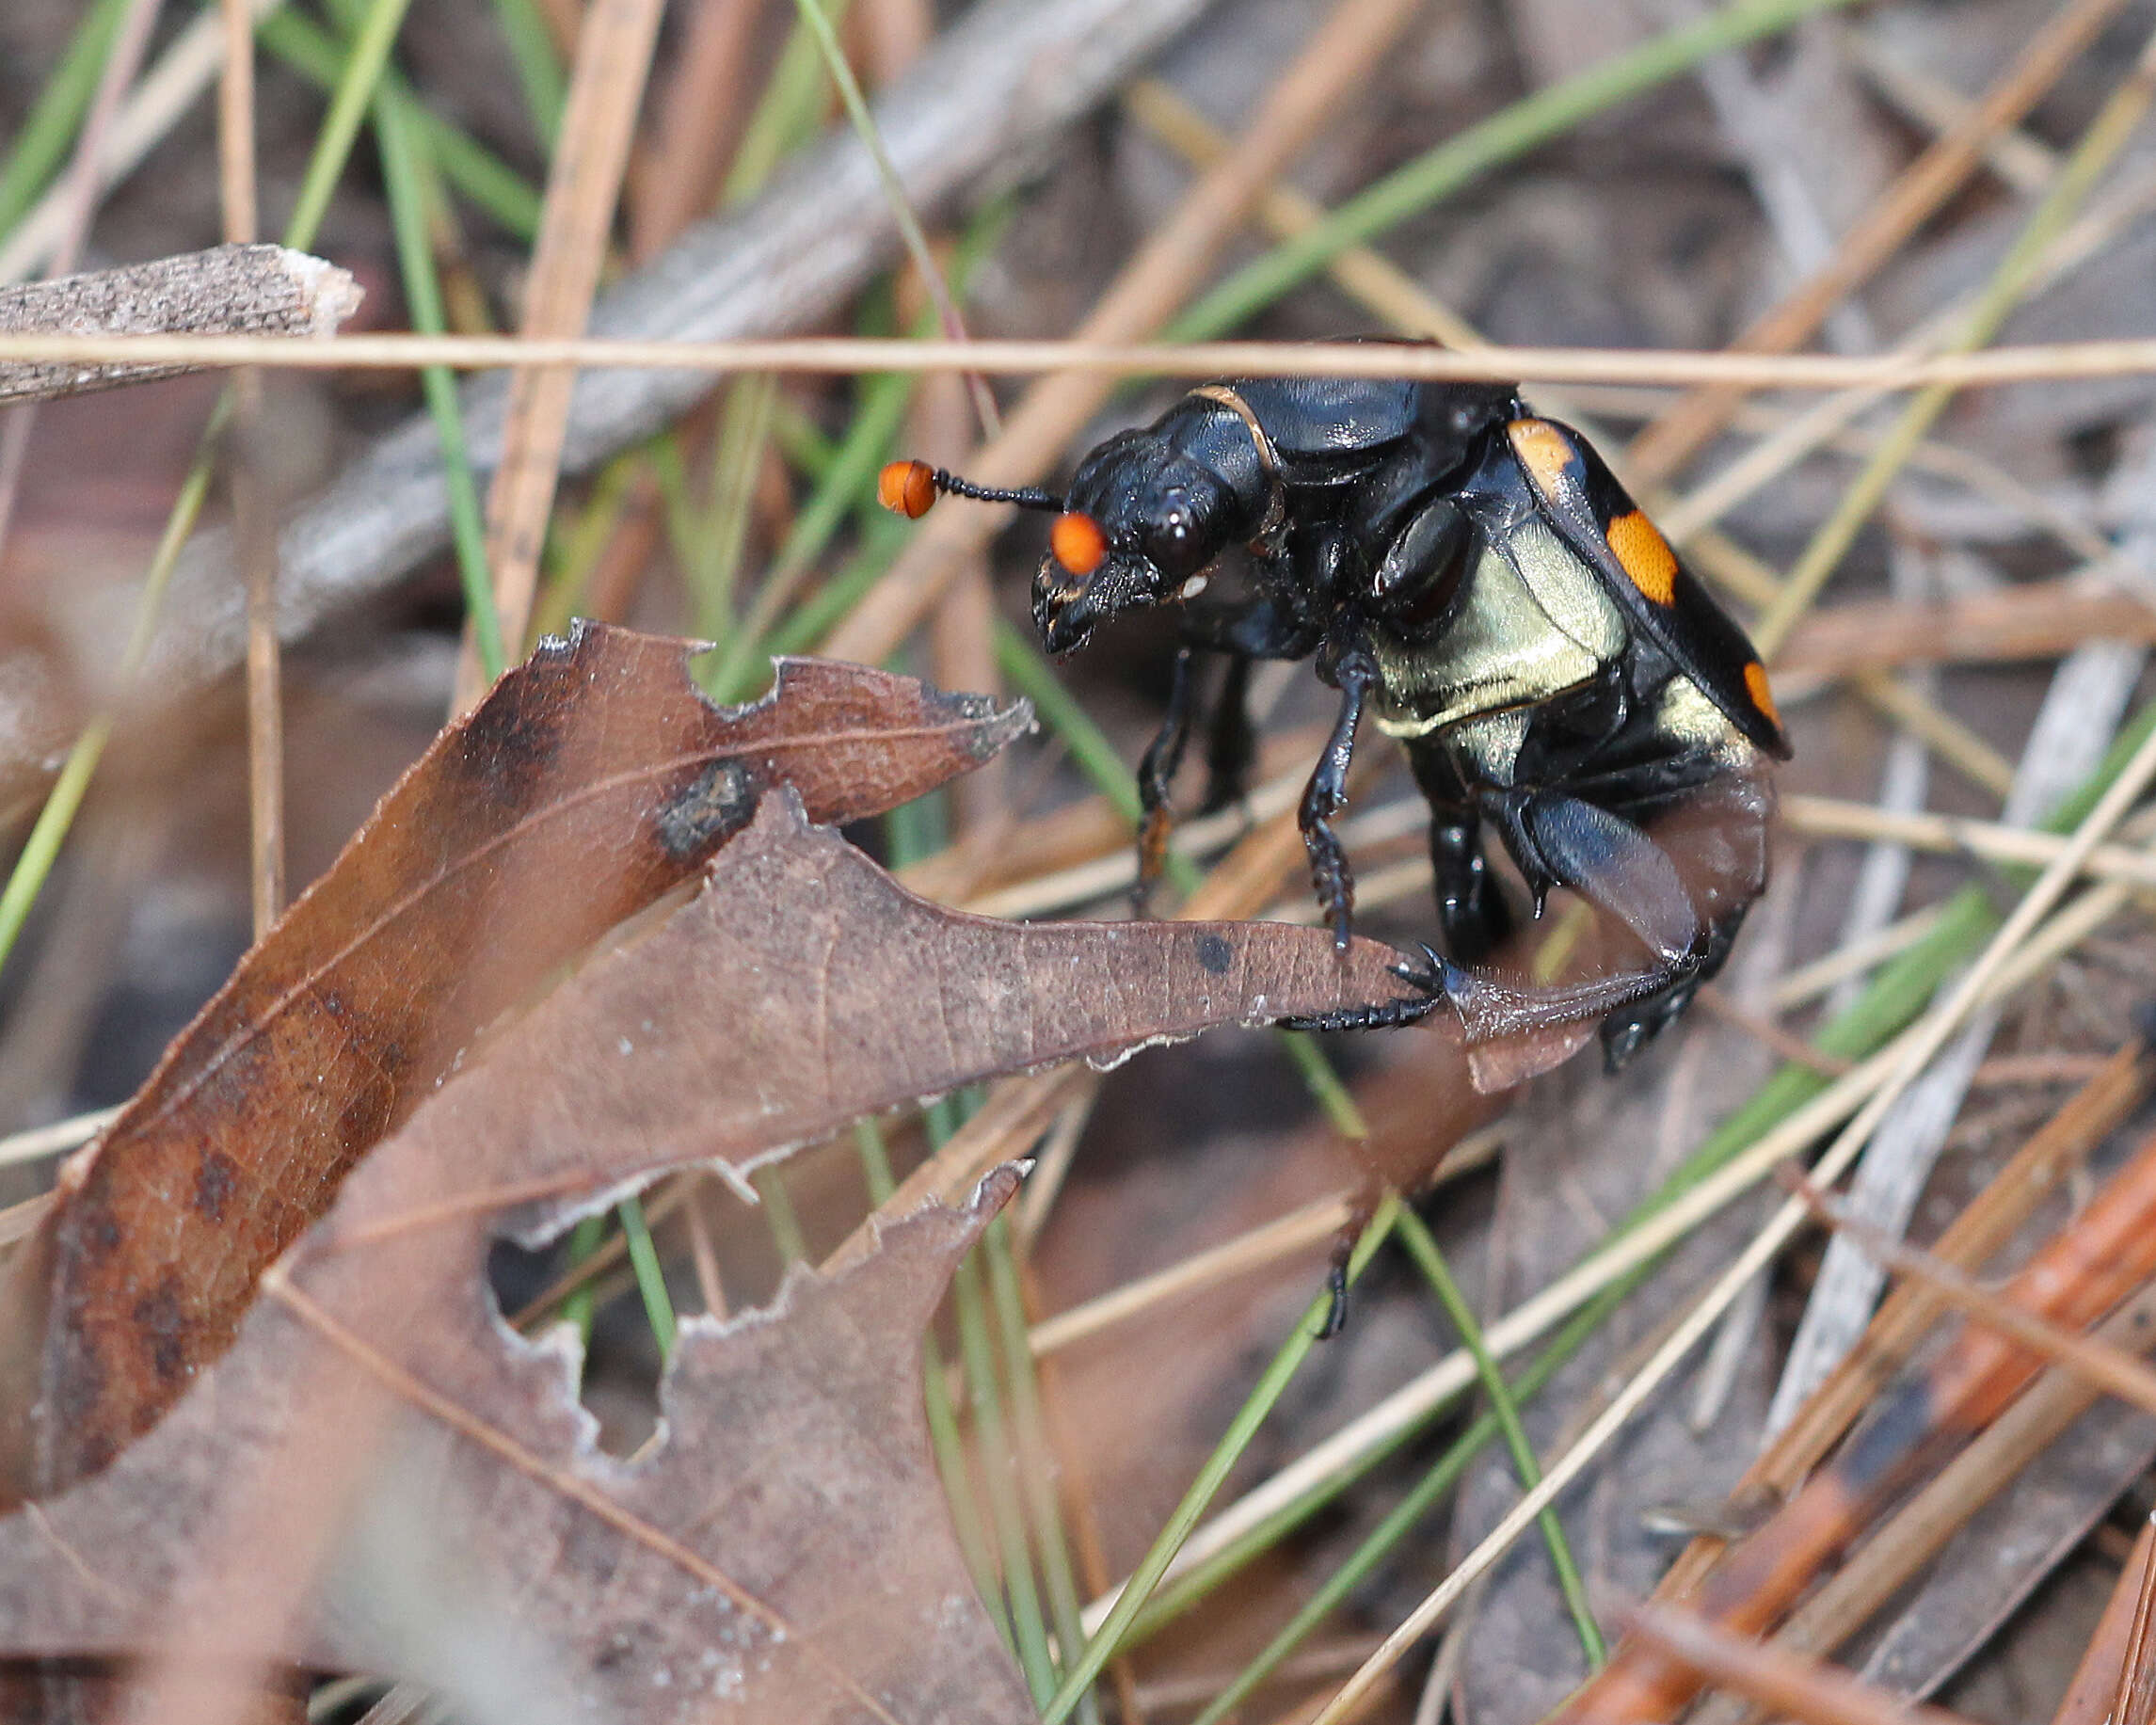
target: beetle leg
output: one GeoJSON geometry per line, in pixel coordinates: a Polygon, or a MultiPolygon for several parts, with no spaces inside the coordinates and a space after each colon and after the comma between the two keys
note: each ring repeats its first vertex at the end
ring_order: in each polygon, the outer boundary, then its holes
{"type": "Polygon", "coordinates": [[[1138,775],[1142,818],[1138,840],[1138,871],[1132,893],[1133,913],[1140,918],[1146,916],[1151,890],[1161,872],[1173,818],[1169,799],[1174,779],[1179,768],[1190,729],[1194,648],[1186,645],[1178,649],[1173,666],[1170,695],[1163,722],[1142,759],[1138,775]]]}
{"type": "Polygon", "coordinates": [[[1623,816],[1556,789],[1502,792],[1488,800],[1511,852],[1529,880],[1566,886],[1630,932],[1651,955],[1650,966],[1557,988],[1514,989],[1478,978],[1446,978],[1446,987],[1472,1040],[1484,1040],[1602,1015],[1605,1062],[1613,1071],[1682,1013],[1696,991],[1723,964],[1746,911],[1766,884],[1765,833],[1773,797],[1764,773],[1732,771],[1717,783],[1658,811],[1653,834],[1623,816]]]}
{"type": "Polygon", "coordinates": [[[1256,741],[1248,708],[1251,660],[1243,654],[1230,654],[1207,736],[1207,786],[1202,812],[1210,812],[1240,802],[1246,793],[1249,774],[1256,755],[1256,741]]]}
{"type": "Polygon", "coordinates": [[[1685,1012],[1699,987],[1719,970],[1731,950],[1748,907],[1740,906],[1712,923],[1699,958],[1653,993],[1605,1016],[1600,1028],[1605,1071],[1618,1071],[1644,1046],[1685,1012]]]}
{"type": "Polygon", "coordinates": [[[1349,941],[1353,893],[1353,873],[1331,822],[1347,802],[1346,780],[1352,758],[1356,730],[1376,669],[1365,653],[1350,650],[1334,669],[1343,697],[1332,735],[1306,787],[1299,811],[1299,824],[1310,861],[1314,886],[1321,908],[1332,923],[1336,950],[1344,952],[1349,941]]]}
{"type": "Polygon", "coordinates": [[[1429,841],[1437,910],[1448,952],[1461,964],[1478,964],[1502,943],[1511,930],[1512,917],[1480,844],[1480,815],[1449,754],[1443,746],[1424,742],[1409,746],[1409,759],[1419,788],[1432,811],[1429,841]]]}
{"type": "Polygon", "coordinates": [[[1392,974],[1413,986],[1419,994],[1375,1004],[1344,1008],[1323,1014],[1278,1019],[1279,1029],[1323,1031],[1397,1028],[1417,1023],[1443,1004],[1455,1004],[1477,985],[1472,978],[1425,945],[1415,956],[1404,955],[1391,968],[1392,974]]]}

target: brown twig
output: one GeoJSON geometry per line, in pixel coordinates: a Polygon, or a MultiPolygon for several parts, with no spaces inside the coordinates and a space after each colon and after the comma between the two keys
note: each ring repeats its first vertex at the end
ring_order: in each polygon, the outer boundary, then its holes
{"type": "Polygon", "coordinates": [[[174,336],[244,340],[250,344],[236,363],[274,362],[285,346],[311,346],[292,338],[328,338],[358,307],[360,292],[348,272],[307,254],[265,244],[217,248],[101,272],[0,289],[0,345],[8,340],[116,344],[92,357],[0,361],[0,405],[45,400],[154,380],[198,368],[202,361],[191,356],[135,358],[124,340],[174,336]]]}
{"type": "MultiPolygon", "coordinates": [[[[252,922],[257,940],[266,934],[281,911],[285,895],[284,803],[279,644],[276,621],[277,551],[273,515],[263,490],[264,394],[260,371],[245,367],[234,376],[234,438],[230,479],[236,533],[247,588],[247,703],[248,744],[252,922]]],[[[254,245],[258,231],[254,97],[253,18],[248,0],[220,0],[226,45],[218,103],[220,185],[225,242],[235,247],[254,245]]]]}
{"type": "Polygon", "coordinates": [[[1632,1632],[1682,1660],[1713,1685],[1741,1692],[1775,1713],[1819,1725],[1969,1725],[1960,1716],[1930,1706],[1915,1706],[1886,1696],[1853,1678],[1774,1646],[1738,1637],[1690,1613],[1669,1607],[1641,1604],[1627,1614],[1632,1632]]]}
{"type": "Polygon", "coordinates": [[[1964,1271],[1858,1219],[1793,1166],[1784,1171],[1783,1188],[1798,1196],[1817,1217],[1859,1245],[1873,1259],[1897,1276],[1924,1287],[1946,1304],[2049,1360],[2079,1374],[2094,1386],[2156,1414],[2156,1368],[2115,1347],[2051,1320],[1991,1291],[1964,1271]]]}

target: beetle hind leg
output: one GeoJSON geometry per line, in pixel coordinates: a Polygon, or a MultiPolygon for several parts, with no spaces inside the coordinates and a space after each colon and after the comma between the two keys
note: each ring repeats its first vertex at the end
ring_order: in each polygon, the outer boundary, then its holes
{"type": "Polygon", "coordinates": [[[1662,988],[1605,1016],[1600,1028],[1605,1072],[1618,1073],[1635,1054],[1685,1014],[1699,988],[1717,973],[1729,955],[1748,907],[1741,906],[1716,921],[1709,929],[1702,952],[1662,988]]]}
{"type": "Polygon", "coordinates": [[[1605,1063],[1613,1072],[1682,1014],[1699,987],[1724,963],[1748,908],[1766,884],[1765,827],[1773,805],[1764,778],[1740,774],[1662,810],[1652,833],[1625,816],[1553,789],[1505,791],[1488,800],[1509,848],[1531,882],[1564,886],[1581,896],[1646,950],[1647,965],[1605,973],[1586,983],[1516,990],[1477,977],[1448,982],[1448,992],[1474,1041],[1529,1032],[1545,1026],[1601,1016],[1605,1063]]]}

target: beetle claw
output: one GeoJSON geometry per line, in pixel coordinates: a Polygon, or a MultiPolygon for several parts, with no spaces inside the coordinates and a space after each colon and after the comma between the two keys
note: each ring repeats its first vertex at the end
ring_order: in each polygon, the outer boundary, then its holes
{"type": "Polygon", "coordinates": [[[1465,974],[1427,945],[1420,945],[1421,960],[1404,954],[1387,970],[1418,991],[1417,995],[1365,1005],[1343,1008],[1328,1013],[1282,1019],[1280,1028],[1308,1030],[1340,1030],[1396,1028],[1417,1023],[1441,1006],[1452,1003],[1457,985],[1465,981],[1465,974]]]}

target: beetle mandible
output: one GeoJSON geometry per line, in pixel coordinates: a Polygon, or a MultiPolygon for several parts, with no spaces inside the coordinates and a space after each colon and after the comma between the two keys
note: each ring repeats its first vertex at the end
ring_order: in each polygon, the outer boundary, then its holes
{"type": "MultiPolygon", "coordinates": [[[[1528,409],[1514,386],[1309,377],[1216,381],[1193,389],[1148,426],[1119,432],[1083,457],[1067,492],[982,487],[917,461],[891,463],[879,483],[886,505],[918,518],[944,492],[1057,514],[1032,589],[1032,618],[1049,653],[1069,656],[1116,615],[1166,603],[1179,607],[1179,642],[1166,719],[1141,765],[1141,893],[1163,860],[1170,786],[1192,727],[1194,658],[1202,650],[1226,655],[1229,670],[1214,724],[1216,791],[1233,794],[1250,753],[1242,691],[1251,660],[1314,658],[1318,676],[1341,693],[1338,715],[1298,811],[1318,900],[1344,947],[1351,923],[1353,874],[1334,829],[1362,718],[1401,742],[1432,817],[1429,841],[1445,956],[1401,970],[1456,1008],[1477,1039],[1600,1015],[1606,1064],[1613,1070],[1676,1017],[1724,961],[1748,908],[1765,886],[1772,768],[1790,750],[1759,657],[1578,432],[1528,409]],[[1551,888],[1566,886],[1629,933],[1645,958],[1584,985],[1513,989],[1467,973],[1510,932],[1513,918],[1480,847],[1485,823],[1504,845],[1541,910],[1551,888]],[[1206,597],[1216,563],[1236,545],[1248,549],[1248,594],[1206,597]]],[[[1416,1002],[1329,1020],[1328,1024],[1399,1023],[1429,1008],[1416,1002]]]]}

